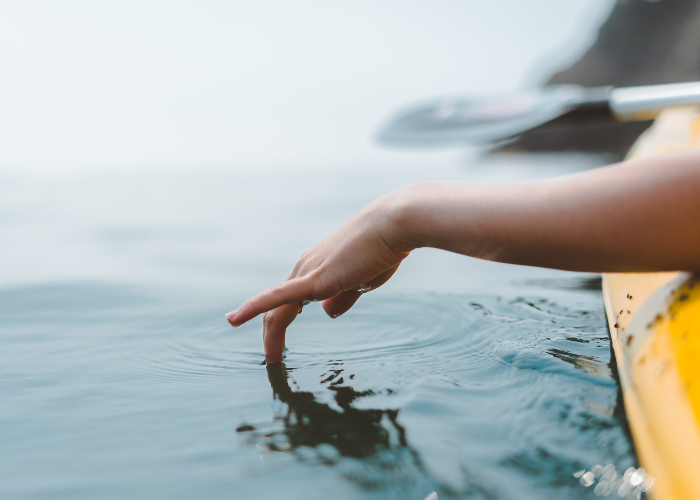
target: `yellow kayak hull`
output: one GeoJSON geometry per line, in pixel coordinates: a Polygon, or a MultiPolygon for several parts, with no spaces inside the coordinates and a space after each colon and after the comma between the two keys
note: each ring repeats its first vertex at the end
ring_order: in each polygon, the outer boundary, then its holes
{"type": "MultiPolygon", "coordinates": [[[[650,495],[654,500],[700,500],[700,278],[686,272],[666,273],[611,273],[603,275],[603,291],[607,316],[629,423],[642,467],[655,478],[655,486],[650,495]]],[[[665,110],[649,130],[642,135],[630,152],[630,158],[641,158],[700,147],[700,107],[665,110]]]]}

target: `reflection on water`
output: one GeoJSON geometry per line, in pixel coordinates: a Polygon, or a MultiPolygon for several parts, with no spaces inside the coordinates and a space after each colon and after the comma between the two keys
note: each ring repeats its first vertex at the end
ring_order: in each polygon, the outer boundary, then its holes
{"type": "Polygon", "coordinates": [[[363,489],[382,489],[391,483],[414,486],[417,482],[417,477],[426,477],[418,453],[408,445],[405,429],[397,422],[398,409],[357,408],[353,404],[356,400],[377,394],[373,390],[357,391],[343,383],[342,361],[329,362],[329,370],[322,381],[333,394],[333,404],[318,401],[312,392],[292,390],[289,383],[292,370],[283,365],[267,366],[267,373],[275,399],[286,405],[281,413],[275,416],[275,421],[282,423],[282,428],[264,423],[255,425],[245,424],[238,427],[237,432],[247,433],[248,442],[263,447],[273,452],[290,452],[303,462],[330,465],[338,465],[348,458],[356,461],[353,465],[362,467],[345,468],[344,477],[363,489]]]}
{"type": "Polygon", "coordinates": [[[595,277],[574,279],[555,279],[551,278],[547,279],[536,279],[524,280],[522,284],[525,284],[547,288],[565,290],[574,290],[589,291],[598,293],[602,291],[602,278],[599,276],[595,277]]]}
{"type": "MultiPolygon", "coordinates": [[[[287,453],[306,466],[328,467],[368,495],[381,492],[381,498],[423,498],[433,488],[444,498],[523,498],[582,498],[607,492],[612,483],[588,490],[579,489],[572,475],[589,456],[610,457],[621,467],[635,466],[623,413],[619,412],[619,393],[610,362],[610,349],[597,294],[590,309],[571,308],[543,297],[485,298],[438,296],[418,300],[403,296],[364,312],[345,329],[353,340],[334,339],[325,351],[335,357],[322,366],[309,361],[306,342],[315,340],[313,321],[303,326],[312,331],[290,342],[287,365],[266,367],[275,402],[274,419],[241,424],[237,429],[247,446],[253,445],[267,453],[287,453]],[[371,323],[381,310],[390,311],[396,328],[371,323]],[[419,302],[425,310],[440,310],[440,315],[419,314],[419,302]],[[304,376],[316,372],[317,382],[304,376]],[[367,329],[376,335],[365,336],[367,329]],[[307,385],[317,390],[303,390],[307,385]]],[[[630,498],[638,498],[644,490],[613,485],[630,498]]],[[[590,293],[590,289],[571,282],[565,289],[590,293]]],[[[623,481],[621,475],[610,480],[623,481]]]]}
{"type": "MultiPolygon", "coordinates": [[[[316,401],[313,393],[304,391],[293,391],[289,385],[287,368],[283,365],[266,367],[275,398],[286,405],[286,412],[277,418],[282,420],[285,429],[263,434],[264,440],[259,441],[273,451],[293,451],[302,446],[315,448],[325,444],[332,446],[341,457],[364,458],[385,450],[407,447],[405,431],[397,422],[398,409],[360,409],[353,407],[353,402],[360,398],[375,394],[372,390],[358,392],[348,386],[342,386],[342,369],[335,369],[322,383],[331,382],[329,389],[334,393],[335,408],[329,404],[316,401]],[[283,435],[285,440],[276,439],[283,435]]],[[[323,461],[334,462],[324,456],[323,461]]]]}
{"type": "MultiPolygon", "coordinates": [[[[0,310],[3,411],[0,415],[3,479],[0,488],[3,498],[231,498],[422,499],[435,490],[441,499],[488,499],[593,498],[597,487],[583,488],[573,474],[593,463],[612,463],[620,472],[637,467],[610,358],[610,347],[600,296],[571,285],[566,291],[545,287],[529,294],[457,294],[376,292],[372,299],[359,302],[354,312],[331,322],[318,307],[310,306],[289,331],[286,365],[263,367],[259,325],[254,323],[231,332],[221,318],[220,308],[200,308],[135,286],[75,282],[0,290],[0,310]]],[[[614,486],[628,496],[642,489],[625,490],[623,473],[598,488],[598,493],[614,486]]]]}
{"type": "MultiPolygon", "coordinates": [[[[581,369],[592,375],[612,377],[610,366],[607,364],[590,357],[578,355],[559,349],[548,349],[546,352],[559,359],[570,364],[579,369],[581,369]]],[[[572,339],[576,342],[582,342],[578,339],[572,339]]],[[[572,340],[570,337],[566,340],[572,340]]]]}

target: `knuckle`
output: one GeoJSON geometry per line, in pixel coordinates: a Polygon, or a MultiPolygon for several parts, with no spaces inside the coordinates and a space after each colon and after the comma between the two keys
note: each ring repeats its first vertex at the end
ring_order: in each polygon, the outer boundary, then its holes
{"type": "Polygon", "coordinates": [[[311,275],[314,271],[313,265],[307,262],[300,266],[299,273],[299,277],[307,277],[311,275]]]}
{"type": "Polygon", "coordinates": [[[336,281],[329,277],[327,273],[318,272],[310,276],[311,280],[311,292],[314,300],[321,300],[332,297],[338,294],[341,290],[336,281]]]}
{"type": "Polygon", "coordinates": [[[275,321],[275,315],[273,311],[268,311],[270,312],[266,312],[263,316],[263,323],[266,328],[269,328],[274,325],[275,321]]]}
{"type": "Polygon", "coordinates": [[[273,286],[269,288],[267,292],[271,295],[276,296],[280,295],[284,290],[284,285],[285,284],[282,283],[274,285],[273,286]]]}
{"type": "Polygon", "coordinates": [[[303,276],[308,275],[312,273],[317,270],[319,266],[318,264],[318,260],[312,256],[310,255],[304,257],[300,260],[299,265],[300,275],[303,276]]]}
{"type": "Polygon", "coordinates": [[[254,310],[257,310],[259,306],[259,298],[260,297],[256,296],[247,301],[247,305],[254,310]]]}

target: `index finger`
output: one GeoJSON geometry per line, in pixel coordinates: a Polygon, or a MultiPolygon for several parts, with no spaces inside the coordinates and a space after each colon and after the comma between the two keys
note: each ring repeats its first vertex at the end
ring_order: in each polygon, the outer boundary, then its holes
{"type": "Polygon", "coordinates": [[[237,327],[241,325],[260,314],[289,303],[299,302],[311,297],[312,290],[310,281],[307,276],[295,278],[276,285],[248,300],[236,310],[226,314],[226,318],[233,327],[237,327]]]}
{"type": "Polygon", "coordinates": [[[301,313],[302,307],[298,304],[288,304],[268,312],[263,317],[263,339],[266,362],[269,364],[282,363],[284,355],[286,330],[296,317],[301,313]]]}

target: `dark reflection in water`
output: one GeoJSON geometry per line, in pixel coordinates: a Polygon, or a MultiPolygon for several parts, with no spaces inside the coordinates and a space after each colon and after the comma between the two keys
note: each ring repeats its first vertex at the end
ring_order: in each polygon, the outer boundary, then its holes
{"type": "MultiPolygon", "coordinates": [[[[548,349],[546,352],[553,356],[582,370],[592,375],[611,377],[612,375],[609,364],[608,364],[587,356],[579,355],[559,349],[548,349]]],[[[575,342],[580,340],[574,339],[575,342]]],[[[567,340],[571,340],[571,338],[567,338],[567,340]]]]}
{"type": "Polygon", "coordinates": [[[266,446],[272,451],[293,451],[302,446],[315,448],[323,444],[332,445],[341,457],[363,458],[394,448],[407,448],[405,429],[397,423],[398,409],[359,409],[352,406],[356,399],[376,394],[372,391],[356,391],[352,387],[335,385],[342,382],[342,369],[334,369],[326,382],[336,379],[336,383],[331,385],[330,389],[334,394],[334,400],[338,408],[334,408],[329,404],[317,401],[313,393],[305,391],[293,391],[289,384],[287,367],[283,365],[267,366],[268,376],[275,398],[287,406],[286,412],[279,418],[284,424],[283,430],[254,435],[257,441],[266,446]],[[284,445],[277,439],[280,435],[285,436],[284,445]]]}
{"type": "Polygon", "coordinates": [[[353,403],[362,398],[376,395],[379,391],[358,391],[347,385],[342,385],[344,380],[341,360],[328,363],[329,368],[322,381],[333,394],[333,404],[318,401],[312,392],[291,389],[289,381],[293,370],[283,364],[267,366],[267,373],[272,389],[274,399],[284,404],[286,408],[274,419],[282,424],[281,429],[265,430],[268,424],[256,425],[245,424],[237,428],[238,433],[247,433],[249,443],[264,447],[273,452],[290,452],[304,462],[315,462],[325,465],[337,465],[347,459],[354,459],[361,468],[352,470],[346,467],[343,475],[361,488],[370,490],[383,488],[392,482],[414,488],[419,479],[427,479],[418,454],[407,442],[406,431],[397,421],[399,409],[356,408],[353,403]]]}

